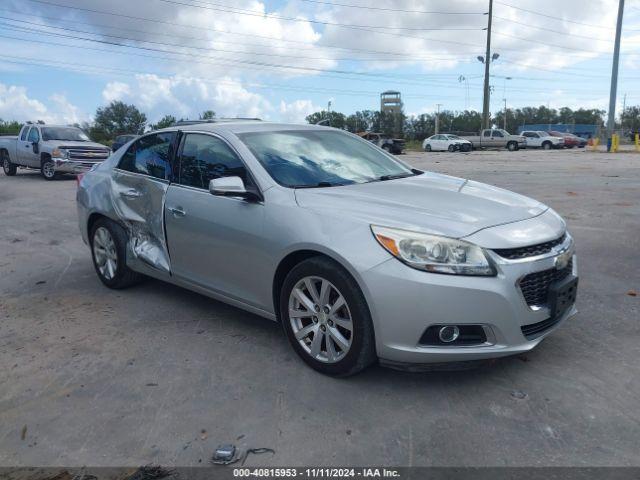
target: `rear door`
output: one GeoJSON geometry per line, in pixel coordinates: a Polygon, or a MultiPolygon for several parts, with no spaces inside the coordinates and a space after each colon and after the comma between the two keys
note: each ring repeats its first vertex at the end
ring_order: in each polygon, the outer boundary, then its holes
{"type": "Polygon", "coordinates": [[[259,299],[264,297],[264,276],[255,273],[265,271],[272,260],[264,252],[263,226],[264,222],[264,204],[256,202],[249,202],[237,197],[217,196],[210,193],[208,187],[211,179],[232,176],[240,176],[246,185],[257,187],[239,155],[220,137],[207,133],[186,133],[181,143],[178,159],[178,179],[170,185],[167,194],[165,215],[167,236],[172,263],[172,274],[181,279],[205,289],[214,291],[268,311],[270,306],[262,304],[259,299]]]}
{"type": "Polygon", "coordinates": [[[124,222],[129,234],[131,251],[136,258],[157,271],[168,274],[170,270],[170,262],[164,232],[164,201],[172,174],[171,160],[175,146],[176,131],[145,135],[129,146],[114,171],[112,194],[113,205],[120,218],[124,222]]]}

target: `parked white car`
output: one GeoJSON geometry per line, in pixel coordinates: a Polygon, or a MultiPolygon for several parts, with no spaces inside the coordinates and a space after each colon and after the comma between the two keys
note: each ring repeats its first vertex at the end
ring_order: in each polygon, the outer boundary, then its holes
{"type": "Polygon", "coordinates": [[[550,135],[548,132],[542,131],[524,131],[520,134],[525,137],[527,147],[532,148],[542,148],[546,150],[553,148],[564,148],[564,138],[550,135]]]}
{"type": "Polygon", "coordinates": [[[448,134],[437,134],[425,139],[422,146],[424,151],[447,151],[451,152],[458,151],[462,151],[467,152],[472,150],[472,143],[456,135],[448,134]]]}

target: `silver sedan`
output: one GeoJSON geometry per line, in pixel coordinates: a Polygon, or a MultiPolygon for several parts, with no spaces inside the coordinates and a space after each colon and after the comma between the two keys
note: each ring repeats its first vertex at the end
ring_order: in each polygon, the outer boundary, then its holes
{"type": "Polygon", "coordinates": [[[91,251],[97,276],[109,288],[125,288],[148,276],[170,282],[280,322],[294,350],[313,368],[329,375],[352,375],[378,360],[392,366],[485,359],[523,353],[535,347],[544,337],[576,311],[577,267],[572,239],[563,220],[550,208],[530,198],[477,182],[416,170],[357,136],[327,127],[236,121],[174,127],[146,134],[118,151],[80,179],[77,197],[80,230],[91,251]]]}

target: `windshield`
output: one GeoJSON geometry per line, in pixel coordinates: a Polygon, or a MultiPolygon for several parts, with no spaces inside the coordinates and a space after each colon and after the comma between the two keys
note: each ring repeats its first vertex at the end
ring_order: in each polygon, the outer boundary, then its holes
{"type": "Polygon", "coordinates": [[[43,141],[54,140],[77,141],[90,141],[89,137],[81,130],[77,128],[71,127],[41,127],[43,141]]]}
{"type": "Polygon", "coordinates": [[[537,132],[540,136],[545,137],[550,135],[547,132],[543,131],[539,131],[537,132]]]}
{"type": "Polygon", "coordinates": [[[462,138],[456,135],[450,135],[452,134],[446,136],[448,137],[448,138],[452,140],[458,140],[462,138]]]}
{"type": "Polygon", "coordinates": [[[294,188],[319,187],[354,184],[415,175],[411,170],[367,142],[338,131],[298,130],[292,131],[257,132],[238,134],[239,138],[252,152],[276,182],[284,186],[294,188]]]}

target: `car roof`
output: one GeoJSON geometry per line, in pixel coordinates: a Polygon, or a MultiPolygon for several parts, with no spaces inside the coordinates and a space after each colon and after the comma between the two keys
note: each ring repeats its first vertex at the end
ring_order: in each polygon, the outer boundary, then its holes
{"type": "Polygon", "coordinates": [[[187,131],[192,130],[215,132],[229,132],[234,134],[238,134],[254,132],[269,132],[293,130],[337,131],[343,131],[335,128],[325,126],[305,124],[283,123],[277,123],[258,121],[247,121],[239,120],[237,121],[228,121],[217,123],[198,123],[186,125],[178,125],[159,130],[158,132],[183,130],[187,131]]]}

